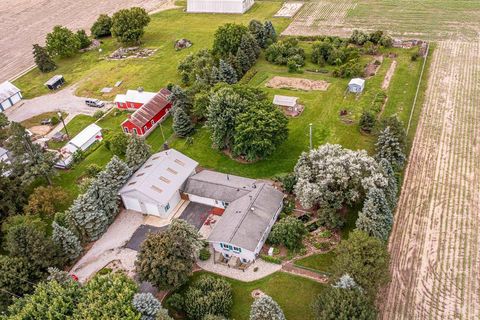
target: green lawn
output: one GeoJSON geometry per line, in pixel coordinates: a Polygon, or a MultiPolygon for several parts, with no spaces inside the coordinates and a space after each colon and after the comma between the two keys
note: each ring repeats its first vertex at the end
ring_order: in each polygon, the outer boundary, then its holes
{"type": "MultiPolygon", "coordinates": [[[[21,122],[20,123],[23,127],[27,128],[27,129],[31,127],[41,125],[41,121],[45,119],[50,119],[54,117],[58,117],[57,111],[52,111],[54,112],[48,112],[32,117],[21,122]]],[[[68,116],[68,114],[64,112],[61,113],[64,118],[68,116]]]]}
{"type": "MultiPolygon", "coordinates": [[[[232,285],[234,302],[230,319],[241,320],[245,320],[249,319],[250,307],[253,301],[251,294],[254,289],[259,289],[272,297],[281,307],[287,319],[296,320],[305,320],[314,319],[311,307],[313,300],[325,287],[325,286],[314,281],[282,272],[278,272],[267,277],[257,281],[251,282],[243,282],[227,278],[224,278],[232,285]]],[[[202,272],[197,272],[191,278],[190,283],[195,281],[201,276],[210,273],[202,272]]],[[[214,276],[219,277],[219,276],[211,274],[214,276]]]]}
{"type": "MultiPolygon", "coordinates": [[[[123,92],[127,89],[133,89],[141,86],[150,91],[155,91],[171,82],[180,84],[180,78],[176,70],[179,61],[189,54],[204,48],[211,47],[215,30],[220,26],[228,22],[247,24],[252,19],[264,20],[272,17],[281,6],[281,2],[258,1],[247,13],[242,15],[220,14],[188,14],[183,12],[183,8],[165,11],[152,15],[152,19],[145,31],[145,35],[142,39],[144,47],[159,49],[153,56],[147,59],[131,59],[120,61],[109,61],[102,59],[121,45],[113,39],[104,39],[101,46],[102,52],[94,51],[76,55],[75,57],[58,61],[58,69],[50,73],[44,74],[35,69],[16,81],[15,85],[21,88],[25,98],[29,98],[47,93],[48,89],[42,84],[54,74],[63,74],[68,85],[82,80],[77,91],[77,95],[96,97],[106,100],[111,99],[119,92],[123,92]],[[193,47],[180,51],[174,51],[174,41],[185,37],[193,42],[193,47]],[[115,89],[109,94],[101,95],[100,90],[104,87],[112,87],[119,79],[124,81],[120,87],[115,89]]],[[[279,34],[291,20],[276,18],[272,20],[279,34]]]]}
{"type": "MultiPolygon", "coordinates": [[[[74,117],[70,122],[66,124],[67,131],[70,138],[71,139],[77,135],[81,131],[90,124],[95,122],[95,118],[87,115],[79,114],[74,117]]],[[[49,148],[54,149],[59,149],[65,145],[67,141],[61,141],[59,142],[51,140],[48,143],[49,148]]],[[[60,131],[66,133],[65,128],[60,131]]],[[[61,123],[60,121],[60,125],[62,125],[61,123]]]]}
{"type": "MultiPolygon", "coordinates": [[[[193,138],[193,145],[187,145],[183,139],[173,139],[171,146],[197,160],[203,166],[225,172],[256,178],[268,178],[278,174],[288,172],[292,170],[300,154],[309,149],[309,123],[313,124],[313,147],[326,143],[337,143],[351,149],[365,149],[372,154],[374,147],[375,136],[360,133],[357,123],[363,110],[369,107],[380,88],[386,73],[392,61],[392,58],[385,58],[376,76],[368,79],[364,93],[357,97],[351,94],[345,95],[345,89],[349,80],[336,78],[323,74],[310,73],[296,74],[288,73],[286,66],[277,66],[269,63],[262,57],[254,67],[259,71],[248,84],[264,89],[271,99],[276,94],[296,96],[300,98],[300,103],[306,105],[303,114],[296,118],[291,118],[289,122],[289,138],[268,158],[252,164],[246,164],[238,163],[222,153],[212,149],[208,128],[200,128],[193,138]],[[296,77],[328,81],[330,85],[327,91],[297,91],[285,89],[274,89],[265,87],[265,83],[274,76],[296,77]],[[341,120],[339,114],[342,109],[348,110],[353,123],[348,124],[341,120]]],[[[397,68],[387,92],[388,98],[382,117],[390,116],[396,112],[403,121],[408,122],[409,116],[419,77],[422,61],[411,62],[410,57],[413,50],[390,49],[384,51],[397,54],[397,68]]],[[[309,55],[311,47],[310,43],[302,43],[309,55]]],[[[317,68],[309,62],[304,69],[312,69],[317,68]]],[[[366,64],[372,57],[366,56],[362,58],[366,64]]]]}
{"type": "Polygon", "coordinates": [[[295,265],[317,270],[323,272],[328,273],[332,273],[331,265],[333,260],[335,256],[333,251],[326,252],[328,253],[315,254],[299,260],[295,261],[295,265]]]}

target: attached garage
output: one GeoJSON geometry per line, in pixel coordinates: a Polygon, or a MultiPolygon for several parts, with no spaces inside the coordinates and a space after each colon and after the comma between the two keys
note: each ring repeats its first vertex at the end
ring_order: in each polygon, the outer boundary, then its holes
{"type": "Polygon", "coordinates": [[[2,112],[16,104],[17,102],[21,101],[22,97],[21,90],[8,81],[1,83],[0,86],[0,112],[2,112]]]}
{"type": "Polygon", "coordinates": [[[140,202],[138,199],[131,197],[123,196],[122,198],[125,208],[136,211],[141,212],[142,210],[140,202]]]}

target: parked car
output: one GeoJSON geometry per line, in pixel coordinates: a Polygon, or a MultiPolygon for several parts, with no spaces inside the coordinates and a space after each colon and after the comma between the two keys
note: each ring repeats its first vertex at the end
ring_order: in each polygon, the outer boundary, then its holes
{"type": "Polygon", "coordinates": [[[85,102],[87,106],[99,108],[106,106],[104,102],[97,99],[86,99],[85,102]]]}
{"type": "Polygon", "coordinates": [[[41,125],[48,125],[52,124],[52,120],[50,119],[44,119],[41,121],[41,125]]]}

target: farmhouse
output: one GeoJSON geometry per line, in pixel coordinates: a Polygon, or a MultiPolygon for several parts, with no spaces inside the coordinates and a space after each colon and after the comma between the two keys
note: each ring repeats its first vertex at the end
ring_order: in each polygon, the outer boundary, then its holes
{"type": "Polygon", "coordinates": [[[44,84],[47,88],[51,90],[55,90],[61,87],[65,82],[64,77],[61,75],[56,75],[51,78],[44,84]]]}
{"type": "Polygon", "coordinates": [[[254,261],[258,255],[283,207],[283,193],[277,190],[268,184],[251,179],[205,170],[189,177],[185,185],[184,192],[190,201],[197,202],[225,209],[221,218],[217,223],[207,240],[212,244],[214,251],[221,254],[221,260],[227,264],[231,259],[236,259],[237,264],[248,264],[254,261]]]}
{"type": "Polygon", "coordinates": [[[360,78],[354,78],[349,82],[348,87],[349,92],[355,93],[359,93],[363,92],[365,85],[365,80],[360,78]]]}
{"type": "Polygon", "coordinates": [[[187,12],[194,13],[229,13],[242,14],[249,10],[254,4],[254,0],[187,0],[187,12]]]}
{"type": "Polygon", "coordinates": [[[156,96],[156,93],[150,92],[146,92],[142,90],[127,90],[126,94],[120,94],[115,96],[114,102],[118,108],[123,109],[134,109],[132,110],[138,109],[151,100],[156,96]]]}
{"type": "Polygon", "coordinates": [[[167,217],[181,201],[180,188],[184,184],[188,177],[194,174],[198,163],[172,148],[152,155],[142,166],[139,170],[136,171],[119,192],[125,208],[151,215],[162,217],[167,217]]]}
{"type": "Polygon", "coordinates": [[[159,91],[152,99],[138,109],[124,121],[121,125],[125,133],[133,133],[139,136],[146,136],[150,133],[157,123],[162,122],[167,116],[173,104],[169,100],[171,93],[169,90],[164,88],[159,91]]]}
{"type": "Polygon", "coordinates": [[[94,142],[102,140],[102,128],[97,125],[93,123],[88,126],[84,129],[72,139],[60,150],[60,154],[61,158],[55,165],[55,167],[60,168],[66,168],[72,163],[73,159],[73,155],[77,150],[86,151],[94,142]]]}
{"type": "Polygon", "coordinates": [[[16,103],[20,101],[22,98],[21,90],[8,81],[6,81],[1,84],[0,85],[0,112],[2,112],[11,107],[16,103]]]}

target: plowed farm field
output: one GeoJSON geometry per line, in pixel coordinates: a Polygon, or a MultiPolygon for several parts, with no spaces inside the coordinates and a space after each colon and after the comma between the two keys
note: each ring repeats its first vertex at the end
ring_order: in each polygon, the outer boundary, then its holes
{"type": "Polygon", "coordinates": [[[381,29],[396,37],[419,38],[433,40],[453,39],[465,41],[479,39],[480,21],[480,1],[476,0],[312,0],[304,5],[291,24],[282,34],[289,35],[334,35],[345,36],[350,35],[353,29],[360,29],[369,31],[381,29]]]}
{"type": "Polygon", "coordinates": [[[384,319],[480,319],[480,313],[480,120],[480,43],[454,42],[446,41],[438,43],[430,69],[429,84],[404,180],[403,188],[395,217],[394,229],[390,241],[392,280],[386,298],[382,303],[384,319]]]}

